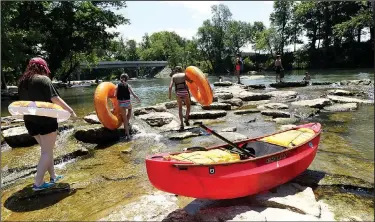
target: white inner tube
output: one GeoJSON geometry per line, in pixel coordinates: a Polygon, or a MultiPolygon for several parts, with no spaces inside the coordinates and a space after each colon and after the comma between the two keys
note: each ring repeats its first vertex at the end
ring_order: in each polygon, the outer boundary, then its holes
{"type": "Polygon", "coordinates": [[[29,102],[27,106],[23,104],[21,106],[17,101],[12,103],[8,106],[8,110],[11,115],[17,118],[23,118],[24,115],[31,115],[49,117],[58,119],[57,120],[57,122],[61,122],[65,121],[69,119],[71,114],[67,111],[63,109],[59,106],[55,104],[44,102],[42,103],[45,104],[50,104],[51,108],[47,107],[38,107],[35,102],[31,101],[21,101],[24,102],[29,102]],[[52,106],[56,107],[58,108],[53,108],[52,106]]]}

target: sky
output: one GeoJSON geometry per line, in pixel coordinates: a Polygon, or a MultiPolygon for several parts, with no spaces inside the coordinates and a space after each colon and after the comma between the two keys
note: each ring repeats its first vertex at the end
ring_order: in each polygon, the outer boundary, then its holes
{"type": "MultiPolygon", "coordinates": [[[[133,39],[139,42],[142,40],[142,36],[146,33],[150,35],[155,32],[164,31],[174,31],[181,36],[190,39],[196,35],[198,29],[202,24],[204,20],[211,18],[211,6],[217,4],[223,4],[229,7],[233,19],[247,22],[262,21],[267,27],[270,25],[269,16],[273,9],[273,1],[127,1],[127,7],[116,12],[123,15],[128,19],[130,19],[130,25],[121,25],[116,29],[125,39],[133,39]]],[[[242,49],[246,52],[251,51],[251,46],[248,46],[242,49]]]]}

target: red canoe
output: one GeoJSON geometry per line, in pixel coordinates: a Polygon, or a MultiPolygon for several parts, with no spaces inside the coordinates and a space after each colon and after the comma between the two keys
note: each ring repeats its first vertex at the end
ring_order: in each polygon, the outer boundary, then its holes
{"type": "MultiPolygon", "coordinates": [[[[204,164],[174,159],[169,157],[176,157],[183,155],[191,155],[194,151],[158,154],[146,158],[146,166],[149,179],[153,186],[160,190],[171,193],[189,197],[211,199],[228,199],[242,197],[259,193],[268,190],[285,183],[293,179],[307,169],[312,162],[316,154],[320,140],[321,126],[319,123],[308,123],[310,124],[300,125],[295,128],[256,138],[234,142],[237,146],[255,153],[255,158],[251,157],[243,160],[236,160],[233,162],[225,162],[204,164]],[[291,135],[296,135],[295,138],[287,140],[291,135]],[[301,142],[296,145],[297,140],[301,142]],[[285,140],[280,142],[276,140],[285,140]],[[298,133],[303,134],[301,137],[298,133]]],[[[211,147],[206,150],[217,151],[221,148],[229,147],[229,144],[211,147]]]]}

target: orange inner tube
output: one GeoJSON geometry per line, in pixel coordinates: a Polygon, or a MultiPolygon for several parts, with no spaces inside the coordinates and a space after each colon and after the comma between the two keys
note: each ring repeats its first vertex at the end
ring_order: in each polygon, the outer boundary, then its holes
{"type": "Polygon", "coordinates": [[[120,127],[122,123],[122,119],[119,104],[117,100],[114,96],[115,89],[116,87],[113,83],[109,82],[103,82],[97,86],[94,97],[94,100],[95,110],[99,120],[104,126],[105,127],[109,129],[114,130],[120,127]],[[112,103],[113,109],[112,113],[110,110],[108,104],[108,98],[112,103]]]}
{"type": "Polygon", "coordinates": [[[191,84],[187,80],[186,83],[192,95],[201,105],[206,106],[210,105],[213,101],[213,93],[210,85],[207,78],[206,77],[200,69],[194,66],[188,66],[185,71],[186,75],[189,79],[193,81],[191,84]]]}

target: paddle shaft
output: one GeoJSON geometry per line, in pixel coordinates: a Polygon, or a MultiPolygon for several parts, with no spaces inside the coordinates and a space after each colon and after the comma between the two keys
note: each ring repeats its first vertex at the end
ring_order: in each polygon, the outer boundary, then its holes
{"type": "Polygon", "coordinates": [[[235,149],[240,151],[243,155],[247,156],[250,155],[251,157],[255,157],[255,156],[251,154],[244,151],[235,144],[222,136],[217,133],[201,123],[198,123],[200,126],[201,127],[207,131],[208,132],[214,135],[220,139],[224,141],[229,144],[229,145],[235,149]]]}

